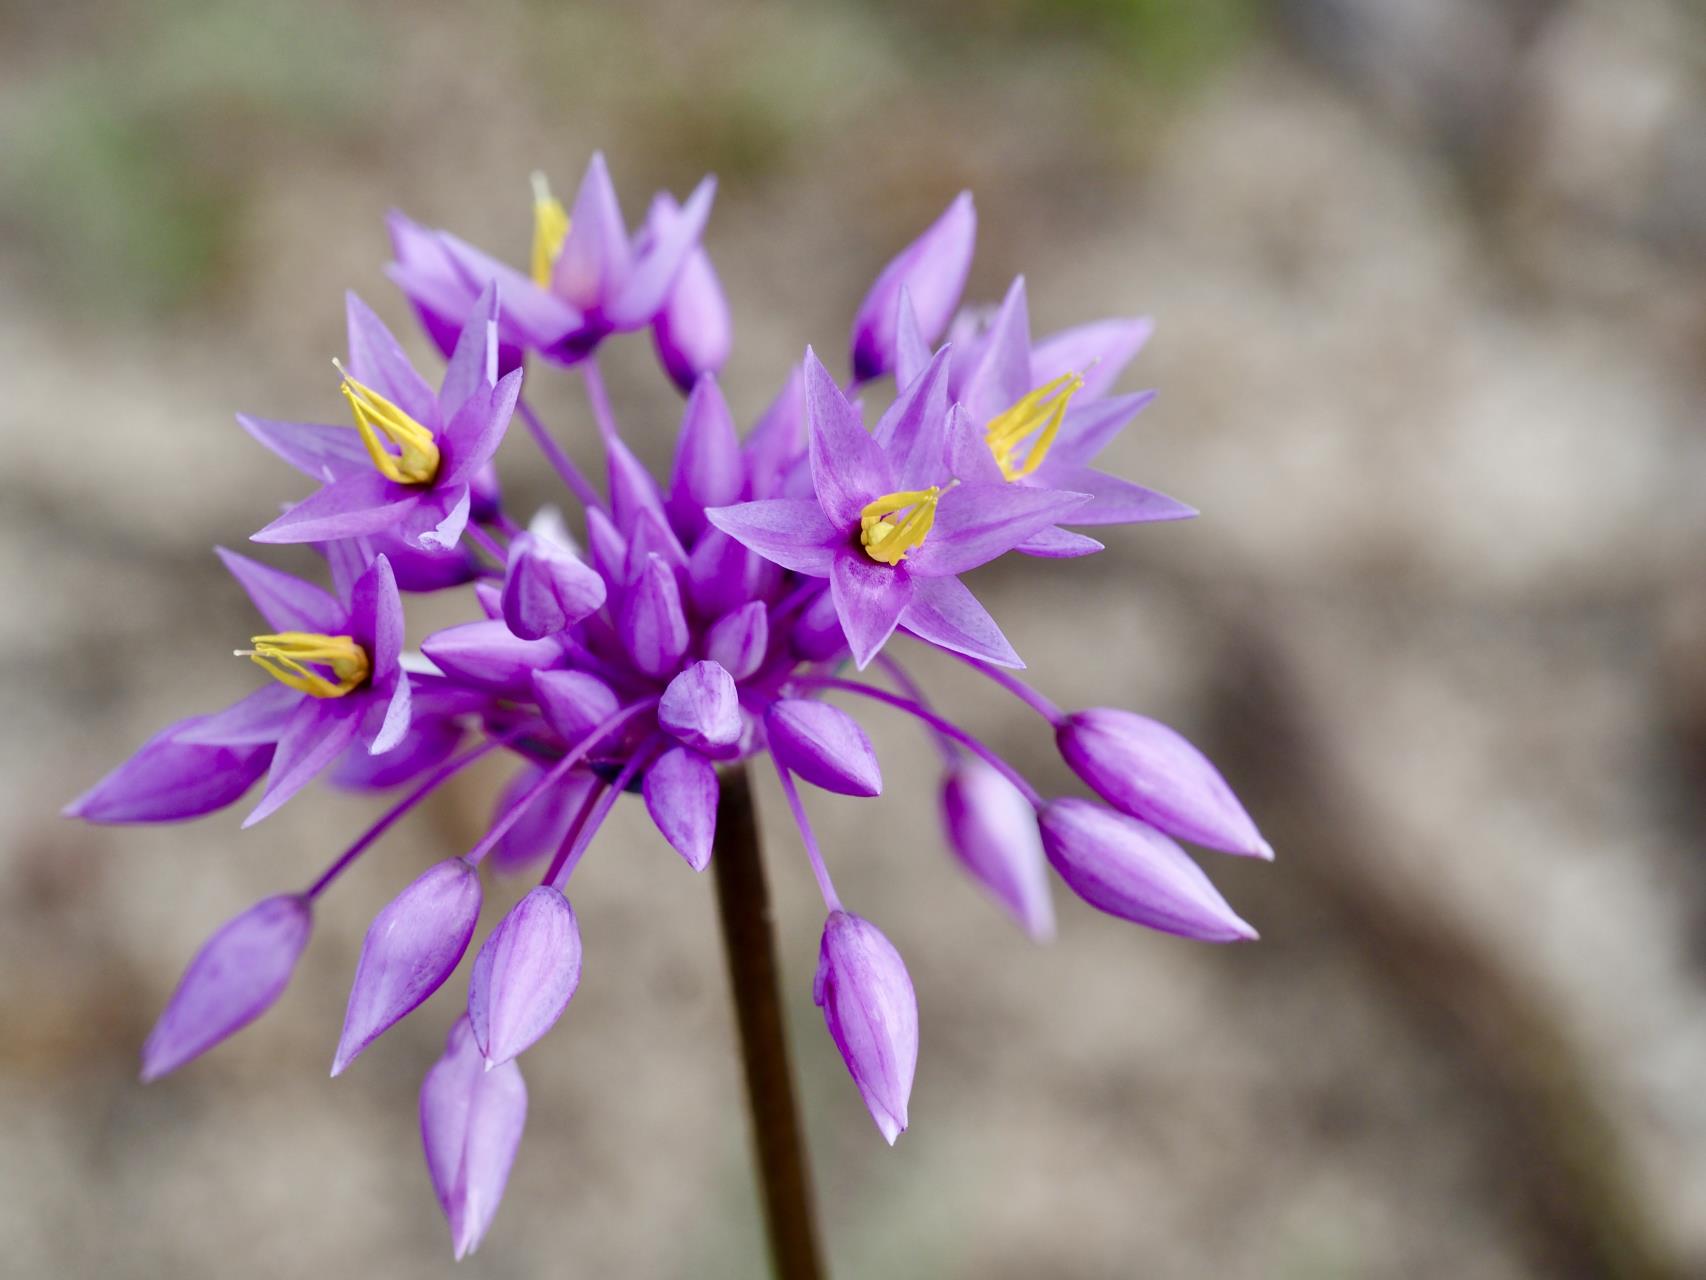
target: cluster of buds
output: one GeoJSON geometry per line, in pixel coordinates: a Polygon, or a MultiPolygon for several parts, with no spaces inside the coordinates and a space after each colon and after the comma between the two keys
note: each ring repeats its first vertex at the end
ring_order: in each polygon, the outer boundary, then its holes
{"type": "Polygon", "coordinates": [[[532,261],[527,272],[394,214],[392,274],[447,363],[435,391],[373,311],[351,295],[339,388],[353,423],[326,425],[238,417],[248,434],[318,486],[255,534],[255,543],[310,543],[324,558],[329,589],[228,551],[218,552],[265,624],[239,652],[271,678],[233,706],[172,724],[66,809],[92,823],[170,822],[205,815],[262,786],[245,827],[267,817],[323,772],[339,787],[401,796],[303,891],[268,898],[219,929],[193,960],[142,1051],[145,1080],[176,1070],[255,1019],[279,998],[311,934],[315,902],[393,823],[472,762],[501,749],[519,766],[475,847],[430,867],[377,914],[360,950],[333,1075],[449,980],[474,942],[484,894],[482,867],[534,880],[475,951],[465,1008],[420,1090],[420,1121],[428,1166],[460,1256],[480,1242],[498,1205],[524,1126],[527,1099],[518,1059],[558,1022],[580,983],[582,947],[566,889],[617,800],[635,791],[664,839],[695,872],[711,860],[722,769],[769,756],[827,910],[813,995],[873,1120],[890,1143],[905,1129],[919,1038],[915,991],[898,951],[873,923],[842,906],[797,784],[864,798],[882,792],[880,762],[845,699],[885,705],[919,722],[942,752],[946,841],[965,869],[1034,938],[1054,931],[1047,867],[1092,906],[1156,930],[1213,943],[1255,938],[1178,841],[1263,859],[1272,852],[1213,766],[1171,728],[1126,710],[1063,711],[1012,673],[1024,664],[959,575],[1011,552],[1046,560],[1101,550],[1081,529],[1192,516],[1186,505],[1095,468],[1092,460],[1152,398],[1112,388],[1151,330],[1147,319],[1105,319],[1032,342],[1022,278],[996,308],[960,309],[976,233],[973,201],[965,194],[878,275],[852,324],[850,377],[840,381],[808,346],[762,417],[742,436],[716,378],[732,346],[728,306],[701,240],[715,189],[709,178],[682,204],[661,193],[631,236],[601,157],[594,157],[570,211],[536,183],[532,261]],[[895,632],[964,662],[1047,720],[1065,762],[1099,799],[1046,797],[998,753],[939,711],[890,649],[895,632]],[[650,328],[664,372],[687,393],[671,474],[660,483],[623,442],[596,359],[607,337],[650,328]],[[522,396],[527,362],[573,367],[584,382],[608,470],[600,487],[578,469],[522,396]],[[554,508],[518,523],[505,508],[492,459],[518,417],[585,514],[575,531],[554,508]],[[405,646],[404,594],[468,588],[478,617],[405,646]],[[868,428],[860,401],[886,405],[868,428]]]}

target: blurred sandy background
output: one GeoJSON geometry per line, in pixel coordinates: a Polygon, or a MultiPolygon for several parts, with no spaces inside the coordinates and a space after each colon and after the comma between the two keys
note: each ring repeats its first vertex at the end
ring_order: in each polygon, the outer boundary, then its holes
{"type": "MultiPolygon", "coordinates": [[[[567,191],[601,145],[632,215],[655,188],[723,177],[708,237],[740,327],[726,386],[748,422],[807,340],[835,352],[869,276],[964,185],[982,213],[972,294],[990,300],[1022,269],[1039,331],[1109,313],[1153,312],[1161,328],[1127,381],[1163,393],[1119,446],[1116,468],[1199,505],[1199,522],[1119,532],[1093,561],[1001,565],[977,583],[1047,692],[1062,702],[1126,704],[1179,724],[1217,757],[1281,852],[1272,868],[1215,858],[1210,869],[1265,941],[1221,950],[1146,935],[1059,895],[1061,938],[1034,949],[960,878],[938,843],[926,740],[872,710],[890,789],[880,804],[814,802],[844,897],[897,941],[918,983],[924,1034],[911,1130],[891,1153],[874,1134],[809,1001],[820,911],[772,785],[762,793],[826,1236],[840,1277],[1677,1277],[1706,1274],[1706,877],[1699,834],[1706,753],[1706,16],[1689,0],[1003,0],[999,3],[478,5],[34,4],[0,6],[0,963],[0,1271],[11,1277],[434,1277],[454,1271],[416,1140],[414,1093],[465,988],[461,978],[336,1082],[325,1079],[361,931],[414,869],[471,844],[502,771],[481,773],[405,826],[332,894],[294,987],[269,1018],[181,1075],[144,1091],[134,1081],[137,1047],[185,961],[213,926],[261,895],[303,884],[378,808],[324,788],[242,835],[236,809],[184,829],[104,830],[61,822],[56,809],[164,722],[238,697],[255,673],[222,655],[250,629],[246,605],[208,550],[241,541],[302,483],[234,428],[233,411],[333,420],[344,287],[357,287],[403,330],[408,315],[381,273],[388,205],[524,261],[532,167],[567,191]]],[[[587,977],[564,1023],[525,1063],[534,1105],[506,1204],[466,1276],[754,1276],[761,1249],[712,897],[633,812],[621,811],[575,879],[587,977]]],[[[942,664],[920,664],[948,702],[1051,784],[1066,784],[1035,719],[942,664]]],[[[678,411],[637,339],[611,360],[617,404],[646,457],[663,459],[678,411]]],[[[575,379],[541,369],[532,392],[583,461],[595,456],[575,379]]],[[[521,432],[500,459],[518,507],[552,495],[521,432]]],[[[422,634],[465,606],[436,599],[410,617],[422,634]]]]}

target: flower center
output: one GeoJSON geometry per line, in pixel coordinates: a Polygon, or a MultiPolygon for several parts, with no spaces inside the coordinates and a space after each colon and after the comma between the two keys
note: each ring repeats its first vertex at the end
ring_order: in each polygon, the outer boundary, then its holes
{"type": "Polygon", "coordinates": [[[352,637],[300,632],[287,632],[251,637],[252,648],[233,651],[238,656],[246,656],[281,683],[315,698],[334,698],[346,695],[364,683],[370,675],[371,665],[366,651],[352,637]]]}
{"type": "Polygon", "coordinates": [[[334,364],[342,375],[341,392],[349,403],[359,432],[376,469],[387,478],[399,484],[430,484],[437,475],[440,455],[432,433],[397,406],[348,374],[335,359],[334,364]],[[398,452],[392,453],[381,439],[381,435],[398,447],[398,452]]]}
{"type": "Polygon", "coordinates": [[[877,498],[861,509],[860,540],[867,555],[879,562],[895,566],[911,551],[922,544],[933,525],[936,508],[942,491],[938,485],[925,490],[895,492],[877,498]]]}
{"type": "Polygon", "coordinates": [[[1055,440],[1073,394],[1084,385],[1084,378],[1076,373],[1067,373],[1035,389],[990,421],[985,430],[986,441],[1007,480],[1013,481],[1032,474],[1042,463],[1055,440]],[[1020,452],[1028,439],[1029,449],[1020,452]]]}
{"type": "Polygon", "coordinates": [[[531,258],[531,275],[534,282],[542,288],[549,288],[555,262],[560,255],[570,227],[569,215],[562,203],[551,194],[544,174],[536,172],[532,176],[534,195],[534,228],[531,258]]]}

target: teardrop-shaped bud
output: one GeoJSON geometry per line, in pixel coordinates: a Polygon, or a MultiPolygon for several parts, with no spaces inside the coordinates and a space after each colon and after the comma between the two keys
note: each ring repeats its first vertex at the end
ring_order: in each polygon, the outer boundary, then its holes
{"type": "Polygon", "coordinates": [[[665,305],[652,324],[656,351],[667,372],[683,391],[688,391],[702,374],[720,372],[732,350],[733,330],[729,305],[708,253],[696,247],[685,259],[665,305]]]}
{"type": "Polygon", "coordinates": [[[719,529],[708,527],[697,539],[687,563],[686,585],[689,598],[696,609],[705,616],[718,616],[736,609],[749,602],[768,601],[777,594],[784,572],[780,566],[757,555],[719,529]]]}
{"type": "Polygon", "coordinates": [[[463,858],[453,858],[432,866],[377,914],[365,936],[331,1073],[338,1076],[368,1045],[432,995],[458,966],[476,929],[482,898],[477,870],[463,858]]]}
{"type": "Polygon", "coordinates": [[[746,480],[744,459],[731,412],[715,377],[707,374],[697,379],[685,407],[674,463],[666,508],[673,526],[684,539],[692,540],[707,526],[704,509],[739,501],[746,480]]]}
{"type": "Polygon", "coordinates": [[[477,1248],[498,1209],[524,1129],[528,1095],[518,1063],[508,1062],[488,1070],[476,1043],[466,1014],[454,1024],[443,1055],[424,1077],[419,1098],[419,1119],[428,1172],[451,1229],[455,1257],[459,1260],[477,1248]]]}
{"type": "Polygon", "coordinates": [[[904,288],[909,293],[920,337],[932,344],[947,327],[963,291],[975,247],[976,215],[970,192],[962,192],[931,226],[882,270],[858,310],[852,332],[852,362],[856,380],[866,381],[894,369],[900,292],[904,288]]]}
{"type": "Polygon", "coordinates": [[[856,721],[843,710],[817,700],[784,699],[773,704],[764,717],[770,749],[777,762],[806,781],[829,791],[868,798],[881,794],[882,782],[880,768],[870,741],[856,721]]]}
{"type": "Polygon", "coordinates": [[[918,1045],[918,1016],[914,989],[898,951],[874,925],[860,917],[839,910],[831,913],[826,921],[814,984],[814,1001],[823,1008],[827,1027],[882,1135],[891,1146],[907,1126],[907,1107],[915,1073],[918,1045]]]}
{"type": "Polygon", "coordinates": [[[533,678],[534,693],[543,714],[552,729],[568,743],[573,744],[617,711],[619,706],[617,696],[604,681],[590,673],[573,670],[553,670],[536,673],[533,678]]]}
{"type": "Polygon", "coordinates": [[[1048,888],[1045,857],[1035,811],[1022,794],[996,770],[979,760],[964,760],[951,769],[943,785],[942,808],[949,847],[964,866],[1035,940],[1045,941],[1054,935],[1054,914],[1048,888]]]}
{"type": "Polygon", "coordinates": [[[1040,812],[1041,833],[1048,860],[1075,893],[1097,909],[1160,931],[1210,943],[1255,940],[1257,932],[1234,913],[1198,865],[1171,838],[1144,822],[1087,800],[1067,798],[1049,801],[1040,812]]]}
{"type": "Polygon", "coordinates": [[[512,632],[526,640],[539,640],[561,631],[598,610],[605,603],[607,587],[603,578],[566,548],[524,532],[515,538],[509,549],[502,600],[503,615],[512,632]]]}
{"type": "Polygon", "coordinates": [[[642,785],[643,798],[650,816],[662,835],[695,871],[702,871],[711,859],[719,796],[718,780],[715,769],[704,757],[684,747],[676,747],[664,753],[649,769],[642,785]]]}
{"type": "Polygon", "coordinates": [[[717,619],[706,632],[705,649],[708,658],[720,664],[736,681],[748,678],[758,670],[767,653],[769,638],[768,610],[761,601],[753,600],[736,610],[717,619]]]}
{"type": "Polygon", "coordinates": [[[1057,745],[1067,764],[1096,792],[1115,807],[1179,839],[1231,853],[1271,860],[1273,852],[1214,765],[1194,746],[1169,726],[1129,711],[1097,707],[1068,716],[1057,729],[1057,745]]]}
{"type": "Polygon", "coordinates": [[[716,755],[736,746],[742,733],[742,717],[735,680],[715,661],[703,660],[690,665],[670,682],[661,698],[657,713],[660,726],[685,745],[710,755],[716,755]]]}
{"type": "Polygon", "coordinates": [[[282,895],[265,899],[225,924],[204,944],[187,969],[143,1047],[141,1079],[147,1083],[175,1070],[248,1025],[273,1005],[285,989],[312,930],[312,912],[309,900],[301,895],[282,895]]]}
{"type": "Polygon", "coordinates": [[[652,555],[626,595],[619,619],[619,631],[624,645],[638,669],[655,678],[662,678],[676,671],[687,649],[690,636],[679,589],[674,575],[661,556],[652,555]]]}
{"type": "Polygon", "coordinates": [[[580,978],[582,947],[574,912],[561,892],[549,886],[538,886],[516,904],[487,939],[476,958],[470,986],[468,1012],[476,1040],[487,1062],[494,1065],[509,1061],[531,1046],[556,1023],[576,990],[580,978]]]}
{"type": "Polygon", "coordinates": [[[594,507],[586,511],[588,550],[591,564],[599,574],[610,583],[622,580],[627,553],[626,539],[601,509],[594,507]]]}

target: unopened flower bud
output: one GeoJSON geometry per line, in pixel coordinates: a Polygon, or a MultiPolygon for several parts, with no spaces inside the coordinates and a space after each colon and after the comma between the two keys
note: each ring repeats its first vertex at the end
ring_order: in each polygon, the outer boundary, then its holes
{"type": "Polygon", "coordinates": [[[664,307],[652,323],[656,351],[667,372],[683,391],[689,390],[700,375],[721,371],[732,349],[733,329],[728,301],[709,257],[703,249],[695,248],[685,259],[664,307]]]}
{"type": "Polygon", "coordinates": [[[882,784],[880,768],[870,741],[856,721],[843,710],[818,700],[782,699],[771,706],[766,715],[765,726],[771,751],[777,762],[806,781],[831,792],[866,797],[880,795],[882,784]]]}
{"type": "Polygon", "coordinates": [[[453,857],[428,869],[376,915],[364,939],[331,1074],[338,1075],[374,1040],[431,996],[453,972],[467,949],[478,920],[482,898],[478,873],[467,860],[453,857]]]}
{"type": "Polygon", "coordinates": [[[915,1073],[918,1045],[918,1018],[915,993],[901,957],[885,936],[870,922],[844,911],[833,911],[826,922],[814,984],[814,1001],[823,1008],[826,1024],[876,1125],[890,1146],[907,1126],[907,1107],[915,1073]]]}
{"type": "Polygon", "coordinates": [[[1129,711],[1096,708],[1071,714],[1057,729],[1057,744],[1066,763],[1096,792],[1115,807],[1179,839],[1231,853],[1270,859],[1274,853],[1218,771],[1198,749],[1167,725],[1129,711]]]}
{"type": "Polygon", "coordinates": [[[484,943],[474,963],[467,1009],[476,1040],[487,1062],[495,1065],[511,1060],[541,1038],[562,1014],[578,985],[581,970],[582,946],[574,913],[562,892],[544,885],[534,888],[515,905],[484,943]]]}
{"type": "Polygon", "coordinates": [[[1048,860],[1075,893],[1100,910],[1163,932],[1203,941],[1228,942],[1256,939],[1256,931],[1234,913],[1195,861],[1169,837],[1144,822],[1087,800],[1068,798],[1051,801],[1040,812],[1040,828],[1048,860]]]}
{"type": "Polygon", "coordinates": [[[715,767],[702,756],[682,746],[666,751],[648,770],[641,788],[647,810],[661,834],[695,871],[703,870],[711,858],[720,791],[715,767]]]}
{"type": "Polygon", "coordinates": [[[970,192],[962,192],[929,228],[885,267],[858,309],[852,333],[852,359],[855,378],[864,382],[894,369],[899,295],[903,287],[909,293],[920,337],[931,344],[943,333],[955,310],[967,277],[975,245],[976,215],[970,192]]]}
{"type": "Polygon", "coordinates": [[[658,718],[660,726],[684,744],[706,754],[715,755],[733,748],[739,741],[743,725],[738,693],[733,678],[715,661],[703,660],[690,665],[669,683],[659,703],[658,718]]]}
{"type": "Polygon", "coordinates": [[[511,630],[524,640],[539,640],[555,634],[603,607],[607,589],[603,578],[566,548],[524,532],[516,537],[510,546],[502,599],[503,615],[511,630]]]}
{"type": "Polygon", "coordinates": [[[450,1223],[455,1257],[459,1260],[477,1248],[497,1211],[524,1130],[528,1095],[518,1063],[509,1062],[487,1069],[466,1016],[462,1016],[451,1030],[444,1054],[424,1077],[419,1097],[419,1120],[428,1170],[439,1201],[450,1223]]]}
{"type": "Polygon", "coordinates": [[[262,901],[228,922],[206,942],[190,964],[145,1043],[142,1054],[142,1081],[148,1082],[170,1073],[242,1029],[272,1006],[283,993],[312,931],[312,913],[309,901],[300,895],[280,895],[262,901]]]}
{"type": "Polygon", "coordinates": [[[942,792],[942,809],[949,846],[961,863],[1036,941],[1048,940],[1054,933],[1054,915],[1047,882],[1046,863],[1035,811],[1022,794],[996,770],[980,761],[966,759],[949,770],[942,792]]]}

